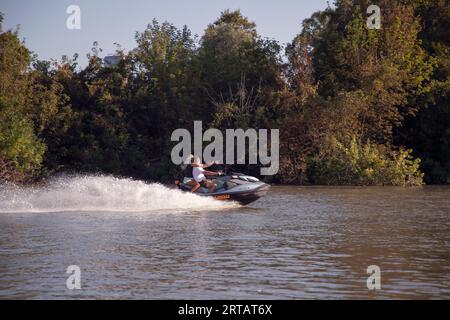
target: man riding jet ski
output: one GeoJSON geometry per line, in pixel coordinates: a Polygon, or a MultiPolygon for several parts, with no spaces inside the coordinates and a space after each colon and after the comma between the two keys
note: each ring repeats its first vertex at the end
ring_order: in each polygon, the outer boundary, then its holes
{"type": "Polygon", "coordinates": [[[266,194],[270,188],[268,184],[261,182],[257,178],[234,172],[225,175],[221,172],[216,172],[203,169],[212,165],[201,164],[197,157],[191,157],[191,164],[187,164],[183,172],[183,178],[175,181],[176,185],[183,191],[190,191],[202,196],[211,196],[218,200],[222,200],[235,201],[243,205],[245,205],[255,201],[266,194]],[[212,178],[207,180],[207,176],[212,178]]]}

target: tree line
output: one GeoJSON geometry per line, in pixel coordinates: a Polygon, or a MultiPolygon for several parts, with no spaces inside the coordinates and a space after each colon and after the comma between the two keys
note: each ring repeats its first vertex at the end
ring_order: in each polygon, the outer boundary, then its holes
{"type": "MultiPolygon", "coordinates": [[[[174,144],[169,138],[175,128],[192,129],[194,120],[201,120],[210,128],[280,128],[280,169],[277,175],[266,178],[275,183],[350,185],[396,185],[450,182],[450,109],[449,105],[450,79],[450,6],[447,0],[374,1],[356,0],[337,0],[333,6],[317,12],[302,22],[299,34],[285,46],[275,40],[262,37],[257,32],[256,25],[239,11],[223,11],[219,18],[208,26],[199,39],[186,26],[180,29],[168,22],[152,21],[144,31],[135,33],[136,48],[126,52],[117,45],[118,65],[105,66],[100,46],[95,42],[88,56],[88,66],[78,68],[77,55],[49,61],[41,60],[22,43],[16,30],[2,30],[0,14],[0,181],[26,182],[38,180],[59,172],[99,172],[158,181],[170,181],[178,169],[170,162],[170,152],[174,144]],[[368,29],[366,9],[371,3],[381,7],[381,29],[368,29]]],[[[256,174],[256,167],[239,168],[256,174]]]]}

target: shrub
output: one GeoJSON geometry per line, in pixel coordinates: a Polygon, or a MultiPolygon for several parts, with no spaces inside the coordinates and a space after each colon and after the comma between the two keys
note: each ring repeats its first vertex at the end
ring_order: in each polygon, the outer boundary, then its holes
{"type": "Polygon", "coordinates": [[[380,146],[370,142],[362,143],[353,136],[348,143],[342,143],[335,139],[331,139],[329,151],[324,156],[311,159],[308,164],[308,176],[311,182],[316,184],[335,185],[393,185],[397,186],[410,185],[421,185],[423,182],[423,174],[419,171],[420,159],[414,159],[411,155],[412,150],[401,149],[393,151],[384,146],[380,146]]]}

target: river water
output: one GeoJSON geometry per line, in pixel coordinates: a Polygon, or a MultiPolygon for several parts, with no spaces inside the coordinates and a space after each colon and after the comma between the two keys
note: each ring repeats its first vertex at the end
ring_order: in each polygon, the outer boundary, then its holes
{"type": "Polygon", "coordinates": [[[22,188],[9,185],[0,185],[0,299],[215,299],[444,299],[450,299],[450,187],[428,187],[417,188],[375,187],[303,187],[287,186],[273,187],[266,197],[247,207],[232,205],[179,192],[160,185],[109,177],[84,176],[58,179],[45,186],[22,188]],[[81,271],[81,289],[69,290],[66,286],[68,265],[78,265],[81,271]],[[380,269],[381,290],[367,289],[367,267],[376,264],[380,269]]]}

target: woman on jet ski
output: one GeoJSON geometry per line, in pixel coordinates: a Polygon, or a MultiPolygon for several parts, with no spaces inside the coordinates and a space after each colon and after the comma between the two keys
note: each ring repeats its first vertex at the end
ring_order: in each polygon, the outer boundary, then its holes
{"type": "Polygon", "coordinates": [[[219,175],[221,174],[217,172],[204,170],[204,168],[211,166],[214,163],[208,164],[201,164],[200,159],[196,156],[191,158],[192,173],[193,177],[197,184],[194,186],[193,191],[190,192],[194,192],[201,187],[199,186],[208,188],[211,193],[215,191],[216,187],[216,184],[211,180],[206,178],[206,176],[211,175],[219,175]]]}
{"type": "Polygon", "coordinates": [[[195,192],[202,186],[209,188],[212,187],[211,192],[215,191],[215,184],[210,180],[206,179],[205,175],[216,175],[221,173],[217,173],[210,171],[206,171],[203,169],[209,167],[214,164],[214,162],[209,164],[201,164],[199,158],[191,155],[184,160],[185,167],[183,170],[183,177],[190,179],[185,183],[192,186],[191,192],[195,192]],[[195,170],[195,177],[194,174],[194,168],[199,168],[195,170]]]}

